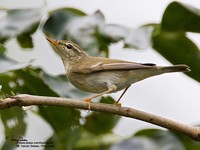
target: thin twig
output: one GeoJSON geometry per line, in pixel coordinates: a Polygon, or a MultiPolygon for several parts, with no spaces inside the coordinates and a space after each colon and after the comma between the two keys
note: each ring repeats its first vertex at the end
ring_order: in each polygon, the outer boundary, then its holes
{"type": "MultiPolygon", "coordinates": [[[[115,106],[115,105],[100,103],[91,103],[91,109],[92,111],[96,111],[114,114],[117,115],[124,116],[140,120],[147,122],[178,132],[187,136],[197,141],[200,141],[200,127],[189,126],[189,125],[184,124],[165,118],[155,115],[138,110],[132,108],[115,106]]],[[[21,95],[13,96],[9,96],[5,99],[0,101],[0,110],[8,108],[15,106],[26,106],[35,105],[54,106],[67,107],[87,110],[88,108],[87,103],[83,101],[76,100],[67,98],[49,97],[41,96],[36,96],[23,94],[21,95]]]]}

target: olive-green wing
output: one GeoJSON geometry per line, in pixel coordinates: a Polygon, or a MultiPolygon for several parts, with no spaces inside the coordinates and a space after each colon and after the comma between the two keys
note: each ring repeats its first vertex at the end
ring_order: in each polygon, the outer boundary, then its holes
{"type": "Polygon", "coordinates": [[[122,62],[118,63],[114,62],[116,63],[111,63],[107,64],[103,63],[95,63],[97,64],[93,63],[92,65],[81,65],[81,67],[77,67],[77,69],[73,71],[79,73],[86,73],[97,72],[104,71],[125,70],[131,70],[145,68],[151,68],[156,66],[155,64],[149,63],[143,63],[145,64],[140,63],[128,62],[122,62]]]}

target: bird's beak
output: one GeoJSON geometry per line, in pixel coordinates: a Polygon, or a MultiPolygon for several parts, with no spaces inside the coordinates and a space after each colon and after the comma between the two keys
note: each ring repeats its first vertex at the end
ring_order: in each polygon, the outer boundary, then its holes
{"type": "Polygon", "coordinates": [[[58,42],[56,42],[58,41],[47,37],[46,38],[49,42],[55,46],[59,46],[58,42]]]}

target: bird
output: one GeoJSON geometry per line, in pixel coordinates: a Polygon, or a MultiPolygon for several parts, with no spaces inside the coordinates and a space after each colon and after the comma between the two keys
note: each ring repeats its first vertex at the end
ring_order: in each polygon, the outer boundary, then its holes
{"type": "Polygon", "coordinates": [[[70,82],[77,88],[81,90],[93,93],[99,93],[91,97],[83,99],[82,101],[86,101],[88,104],[88,108],[90,111],[90,104],[91,100],[102,95],[119,91],[124,90],[120,97],[114,104],[121,107],[121,103],[119,103],[122,97],[128,89],[132,84],[147,78],[165,73],[176,72],[189,72],[190,70],[188,66],[183,64],[178,65],[166,66],[158,66],[153,63],[140,63],[122,60],[106,58],[102,57],[94,57],[87,54],[81,47],[74,43],[69,41],[59,40],[52,39],[48,37],[45,38],[55,47],[56,53],[60,56],[64,65],[67,77],[70,82]]]}

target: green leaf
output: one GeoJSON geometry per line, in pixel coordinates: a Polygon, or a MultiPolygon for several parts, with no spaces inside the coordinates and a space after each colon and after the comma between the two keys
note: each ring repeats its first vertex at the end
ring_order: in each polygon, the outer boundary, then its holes
{"type": "MultiPolygon", "coordinates": [[[[97,135],[102,134],[104,134],[111,131],[115,125],[116,125],[120,118],[120,116],[115,116],[111,114],[104,113],[98,112],[93,112],[93,113],[85,118],[86,119],[86,123],[84,124],[84,128],[89,131],[97,135]]],[[[100,101],[100,102],[104,103],[108,103],[113,104],[115,101],[110,97],[102,97],[100,101]]]]}
{"type": "Polygon", "coordinates": [[[8,150],[11,149],[9,150],[14,149],[16,148],[16,143],[13,144],[13,142],[11,142],[8,140],[6,140],[1,148],[1,150],[8,150]]]}
{"type": "Polygon", "coordinates": [[[183,138],[187,141],[184,141],[186,142],[191,144],[191,148],[189,145],[189,149],[186,146],[185,148],[185,144],[183,140],[182,140],[176,135],[173,132],[169,131],[164,131],[156,129],[146,129],[139,131],[131,138],[123,141],[119,143],[115,144],[111,147],[111,150],[114,149],[125,149],[130,150],[128,149],[146,150],[197,150],[196,148],[200,148],[200,146],[199,142],[195,149],[191,143],[198,143],[184,136],[181,138],[183,138]]]}
{"type": "Polygon", "coordinates": [[[125,149],[130,150],[128,149],[147,150],[199,150],[200,148],[200,143],[192,140],[187,137],[177,133],[170,131],[166,131],[155,129],[146,129],[138,131],[133,137],[132,137],[119,143],[115,144],[111,147],[111,150],[114,149],[125,149]]]}
{"type": "Polygon", "coordinates": [[[35,32],[38,27],[39,24],[42,17],[42,10],[41,8],[31,9],[21,9],[3,10],[6,12],[6,16],[1,18],[0,21],[0,43],[3,43],[9,39],[14,37],[17,36],[20,44],[23,48],[32,48],[33,46],[32,40],[30,35],[31,35],[35,32]]]}
{"type": "Polygon", "coordinates": [[[188,65],[191,69],[191,72],[187,73],[187,75],[200,82],[200,76],[198,75],[200,71],[200,52],[198,48],[191,40],[186,37],[184,33],[172,32],[162,32],[156,36],[153,37],[153,48],[155,49],[168,60],[174,64],[184,64],[188,65]]]}
{"type": "MultiPolygon", "coordinates": [[[[164,131],[156,129],[143,129],[145,130],[138,131],[135,135],[135,137],[145,137],[153,139],[155,142],[156,140],[158,144],[167,144],[167,141],[171,139],[171,140],[174,139],[174,141],[169,143],[170,145],[170,143],[175,145],[176,144],[178,145],[180,143],[184,146],[184,150],[199,150],[200,148],[200,143],[189,138],[183,135],[176,132],[170,131],[164,131]]],[[[179,149],[178,147],[175,149],[179,149]]]]}
{"type": "Polygon", "coordinates": [[[17,143],[16,141],[11,141],[11,138],[16,139],[17,139],[21,136],[23,137],[25,133],[26,128],[26,124],[24,120],[25,118],[24,113],[20,107],[13,107],[15,108],[5,109],[0,111],[0,115],[2,122],[4,126],[5,132],[4,131],[5,138],[7,135],[8,139],[5,139],[4,142],[5,142],[2,148],[3,149],[5,149],[9,147],[12,148],[16,147],[17,143]]]}
{"type": "Polygon", "coordinates": [[[21,47],[24,48],[33,48],[33,45],[31,36],[28,34],[22,34],[17,36],[17,40],[21,47]]]}
{"type": "Polygon", "coordinates": [[[174,132],[173,132],[182,142],[184,145],[186,150],[199,150],[200,148],[200,142],[199,142],[192,140],[189,138],[181,134],[174,132]]]}
{"type": "Polygon", "coordinates": [[[184,64],[188,65],[191,69],[191,72],[185,74],[198,81],[200,81],[199,73],[200,69],[200,52],[198,47],[187,37],[185,32],[200,32],[200,14],[199,16],[200,11],[190,6],[176,2],[171,2],[173,3],[169,4],[165,11],[163,15],[162,21],[160,26],[158,25],[154,26],[155,29],[152,35],[153,47],[158,52],[173,64],[184,64]]]}
{"type": "Polygon", "coordinates": [[[5,45],[0,44],[0,55],[3,55],[5,53],[6,49],[4,46],[5,45]]]}
{"type": "Polygon", "coordinates": [[[56,39],[58,40],[62,39],[63,40],[67,40],[75,42],[88,52],[91,55],[98,55],[98,50],[100,51],[104,49],[98,49],[103,47],[106,51],[108,49],[108,45],[107,44],[102,46],[102,40],[100,35],[99,30],[102,25],[104,25],[104,18],[101,12],[99,11],[98,11],[88,17],[86,14],[75,9],[67,8],[62,8],[64,9],[59,9],[52,12],[50,16],[44,25],[43,30],[46,35],[56,39]]]}
{"type": "Polygon", "coordinates": [[[5,135],[10,136],[12,135],[17,138],[19,136],[20,136],[24,135],[25,131],[26,125],[24,121],[25,115],[24,117],[24,113],[20,107],[14,107],[10,109],[5,109],[0,111],[1,118],[5,128],[5,135]]]}
{"type": "Polygon", "coordinates": [[[99,11],[98,11],[91,15],[86,15],[86,14],[82,12],[80,13],[76,13],[80,11],[79,10],[67,8],[62,8],[64,9],[59,9],[54,11],[50,13],[50,16],[44,25],[43,30],[46,35],[56,39],[59,40],[67,40],[72,41],[78,44],[79,45],[91,55],[94,56],[100,56],[98,55],[105,56],[105,54],[108,58],[108,50],[110,43],[114,43],[124,39],[127,35],[129,31],[129,29],[125,27],[117,25],[111,24],[106,24],[105,21],[103,14],[99,11]]]}
{"type": "Polygon", "coordinates": [[[173,2],[169,4],[164,13],[163,16],[162,20],[161,25],[162,30],[172,31],[179,32],[179,31],[186,32],[196,32],[200,33],[200,10],[188,5],[177,2],[173,2]]]}
{"type": "Polygon", "coordinates": [[[55,135],[51,138],[53,141],[55,145],[55,149],[72,149],[79,138],[80,136],[80,126],[79,122],[80,116],[80,112],[77,110],[68,108],[60,107],[56,107],[52,106],[54,107],[39,107],[39,111],[38,113],[51,125],[55,132],[55,135]]]}
{"type": "Polygon", "coordinates": [[[57,143],[58,142],[56,137],[55,133],[45,142],[50,143],[52,143],[53,146],[51,147],[45,147],[45,149],[43,150],[55,150],[55,143],[57,143]]]}
{"type": "Polygon", "coordinates": [[[70,8],[61,8],[63,9],[58,9],[51,12],[50,11],[50,16],[46,22],[45,23],[43,27],[43,32],[48,36],[58,39],[67,39],[67,34],[64,32],[69,32],[67,28],[68,28],[68,22],[73,19],[78,17],[85,16],[85,14],[79,10],[70,8]]]}
{"type": "Polygon", "coordinates": [[[39,75],[37,71],[37,69],[29,68],[31,67],[27,67],[22,69],[11,71],[13,72],[5,72],[0,74],[0,85],[2,85],[2,90],[1,88],[0,96],[5,97],[5,94],[10,94],[11,90],[12,91],[16,94],[25,94],[23,93],[36,95],[53,96],[59,96],[45,84],[39,75]]]}
{"type": "Polygon", "coordinates": [[[23,69],[14,71],[14,75],[15,74],[17,78],[21,79],[23,83],[21,88],[19,88],[18,87],[18,92],[20,92],[20,89],[22,89],[23,92],[22,93],[37,95],[46,96],[59,96],[45,84],[39,75],[38,72],[37,68],[32,68],[28,67],[23,69]]]}
{"type": "Polygon", "coordinates": [[[1,87],[0,94],[1,98],[5,98],[6,96],[6,94],[10,94],[12,92],[10,91],[18,92],[16,91],[18,86],[19,86],[17,83],[15,76],[13,73],[1,73],[0,76],[0,83],[1,87]]]}
{"type": "Polygon", "coordinates": [[[105,150],[109,150],[111,145],[118,142],[122,140],[123,138],[113,133],[108,133],[100,135],[95,135],[91,133],[84,130],[82,130],[81,133],[81,137],[79,141],[77,143],[75,148],[73,149],[76,150],[100,150],[98,149],[105,150]]]}

